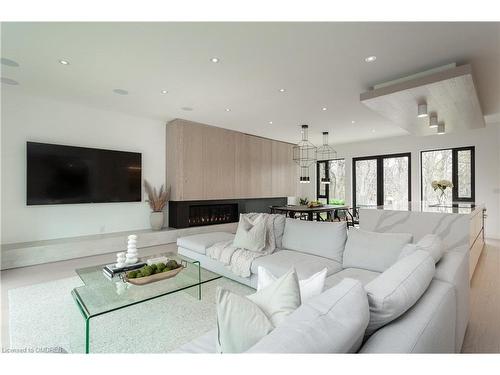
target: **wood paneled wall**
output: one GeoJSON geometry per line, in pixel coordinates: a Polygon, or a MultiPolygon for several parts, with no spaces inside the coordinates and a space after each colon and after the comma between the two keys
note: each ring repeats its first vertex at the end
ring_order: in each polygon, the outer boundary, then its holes
{"type": "Polygon", "coordinates": [[[292,160],[292,144],[276,141],[216,127],[176,119],[167,124],[166,138],[167,158],[166,162],[167,176],[167,183],[171,188],[171,200],[188,200],[254,198],[296,196],[298,188],[298,167],[292,160]]]}

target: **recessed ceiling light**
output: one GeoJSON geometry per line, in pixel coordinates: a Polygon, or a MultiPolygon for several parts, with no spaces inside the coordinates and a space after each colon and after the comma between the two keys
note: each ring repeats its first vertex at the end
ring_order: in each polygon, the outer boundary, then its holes
{"type": "Polygon", "coordinates": [[[444,122],[438,124],[437,133],[439,135],[445,134],[445,126],[444,122]]]}
{"type": "Polygon", "coordinates": [[[421,102],[423,103],[418,104],[417,113],[417,117],[421,118],[423,117],[427,117],[428,115],[427,103],[425,102],[421,102]]]}
{"type": "Polygon", "coordinates": [[[1,58],[0,60],[2,65],[4,65],[14,67],[19,67],[19,63],[13,60],[5,58],[1,58]]]}
{"type": "Polygon", "coordinates": [[[191,107],[182,107],[181,109],[185,111],[193,111],[193,108],[191,107]]]}
{"type": "Polygon", "coordinates": [[[375,129],[371,129],[371,132],[374,133],[377,131],[375,129]]]}
{"type": "Polygon", "coordinates": [[[327,107],[323,107],[322,110],[322,111],[326,111],[327,109],[327,107]]]}
{"type": "Polygon", "coordinates": [[[357,122],[355,120],[351,120],[351,124],[355,124],[357,122]]]}
{"type": "Polygon", "coordinates": [[[68,65],[70,64],[69,61],[61,59],[60,61],[59,59],[59,63],[63,65],[68,65]]]}
{"type": "Polygon", "coordinates": [[[273,123],[273,121],[269,121],[269,124],[272,125],[273,123]]]}
{"type": "Polygon", "coordinates": [[[113,92],[119,95],[128,95],[129,92],[127,90],[121,89],[113,89],[113,92]]]}
{"type": "Polygon", "coordinates": [[[365,62],[370,63],[370,62],[374,62],[377,58],[376,56],[372,55],[373,56],[369,56],[365,58],[365,62]]]}
{"type": "Polygon", "coordinates": [[[230,108],[226,108],[225,110],[226,112],[230,112],[232,110],[230,108]]]}
{"type": "Polygon", "coordinates": [[[4,77],[1,77],[0,80],[0,82],[4,84],[15,85],[19,85],[19,82],[13,79],[8,78],[4,77]]]}
{"type": "Polygon", "coordinates": [[[430,116],[429,126],[430,128],[434,128],[438,127],[438,120],[437,115],[434,114],[430,116]]]}
{"type": "Polygon", "coordinates": [[[161,90],[162,95],[163,94],[167,94],[169,92],[166,90],[161,90]]]}
{"type": "Polygon", "coordinates": [[[279,92],[284,93],[286,90],[287,89],[281,88],[280,87],[279,92]]]}
{"type": "Polygon", "coordinates": [[[218,63],[220,61],[219,58],[215,57],[212,57],[210,61],[214,63],[218,63]]]}

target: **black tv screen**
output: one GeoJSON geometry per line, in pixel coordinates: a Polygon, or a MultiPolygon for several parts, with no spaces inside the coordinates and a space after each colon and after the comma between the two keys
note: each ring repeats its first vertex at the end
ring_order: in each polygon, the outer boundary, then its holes
{"type": "Polygon", "coordinates": [[[132,202],[141,201],[142,161],[142,154],[138,153],[79,147],[31,142],[27,142],[27,205],[121,202],[132,202]]]}

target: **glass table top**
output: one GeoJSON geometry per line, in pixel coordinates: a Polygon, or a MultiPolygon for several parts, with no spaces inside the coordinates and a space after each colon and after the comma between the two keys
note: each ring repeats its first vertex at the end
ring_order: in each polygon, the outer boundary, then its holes
{"type": "Polygon", "coordinates": [[[157,281],[147,285],[137,286],[124,282],[119,276],[109,279],[104,275],[102,270],[105,265],[101,265],[77,269],[76,272],[85,285],[73,289],[72,293],[81,305],[87,317],[96,316],[165,295],[185,290],[222,277],[222,276],[200,267],[199,262],[173,253],[166,254],[159,254],[154,256],[141,258],[142,261],[160,256],[166,256],[170,259],[174,259],[180,264],[182,260],[188,266],[173,278],[157,281]]]}

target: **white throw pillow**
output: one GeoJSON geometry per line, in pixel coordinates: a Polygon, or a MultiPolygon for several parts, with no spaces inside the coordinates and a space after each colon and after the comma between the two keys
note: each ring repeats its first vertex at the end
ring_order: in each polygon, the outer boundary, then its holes
{"type": "Polygon", "coordinates": [[[441,259],[444,253],[444,247],[443,243],[441,239],[438,235],[432,234],[428,234],[421,239],[421,240],[416,243],[416,245],[419,250],[427,251],[433,258],[436,264],[441,259]]]}
{"type": "MultiPolygon", "coordinates": [[[[324,288],[325,281],[328,269],[324,268],[323,270],[316,273],[311,276],[307,279],[299,280],[300,293],[301,299],[302,304],[311,298],[322,293],[324,288]]],[[[271,284],[277,280],[277,277],[265,268],[259,265],[258,270],[258,274],[257,291],[261,290],[271,284]]]]}
{"type": "Polygon", "coordinates": [[[408,233],[380,233],[367,231],[355,228],[351,228],[348,233],[347,240],[343,257],[343,268],[360,268],[372,271],[383,272],[396,262],[404,246],[412,241],[412,234],[408,233]]]}
{"type": "Polygon", "coordinates": [[[223,353],[240,353],[246,351],[274,328],[283,322],[285,318],[300,306],[300,290],[296,272],[292,269],[269,286],[253,294],[246,297],[239,296],[232,292],[218,288],[216,298],[217,320],[217,351],[223,353]]]}
{"type": "Polygon", "coordinates": [[[415,244],[406,244],[398,258],[400,259],[412,253],[417,250],[427,251],[433,258],[435,263],[439,262],[442,257],[444,253],[444,247],[442,241],[438,235],[432,234],[428,234],[415,244]]]}
{"type": "Polygon", "coordinates": [[[415,252],[399,260],[392,266],[369,283],[365,287],[368,296],[368,300],[370,308],[370,321],[365,335],[370,335],[378,329],[399,317],[415,304],[427,289],[433,278],[435,273],[434,259],[430,256],[428,252],[417,250],[415,252]]]}
{"type": "Polygon", "coordinates": [[[345,278],[340,283],[324,292],[320,295],[312,298],[295,311],[279,326],[267,335],[248,351],[252,353],[349,353],[356,352],[361,345],[369,319],[369,310],[366,293],[359,281],[353,279],[345,278]]]}
{"type": "Polygon", "coordinates": [[[266,233],[265,218],[259,214],[254,221],[250,220],[246,215],[240,215],[240,219],[235,237],[233,241],[233,246],[244,249],[257,252],[263,251],[266,245],[266,233]]]}

